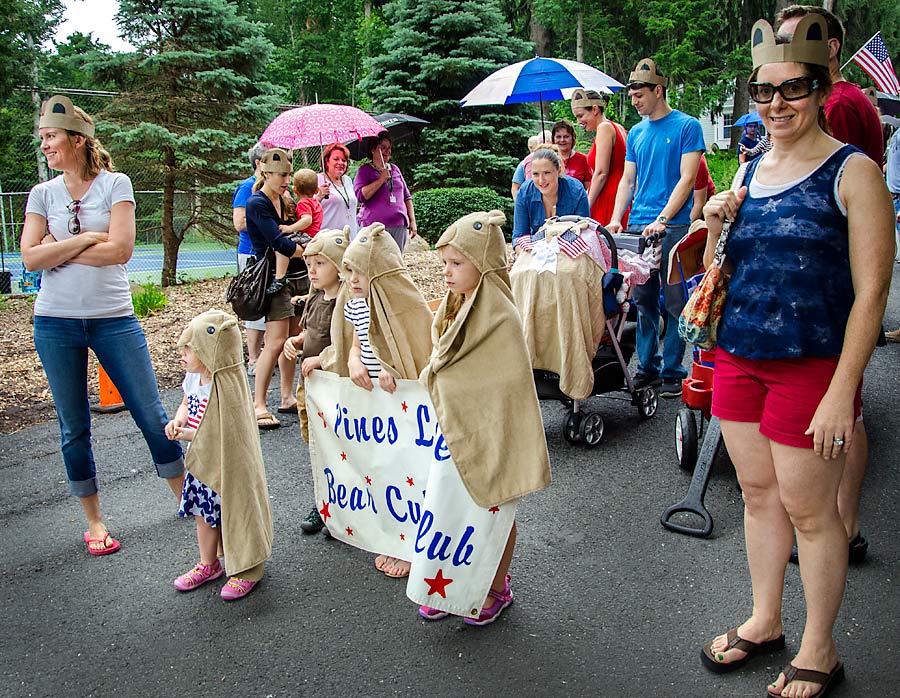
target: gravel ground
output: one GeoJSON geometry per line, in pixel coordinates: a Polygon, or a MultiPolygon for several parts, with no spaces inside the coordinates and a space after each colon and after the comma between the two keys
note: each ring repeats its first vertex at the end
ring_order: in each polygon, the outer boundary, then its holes
{"type": "MultiPolygon", "coordinates": [[[[47,380],[34,347],[32,336],[33,296],[0,299],[0,356],[5,357],[0,367],[0,433],[11,433],[30,425],[54,419],[55,413],[47,380]]],[[[146,335],[160,389],[179,387],[183,377],[175,347],[177,339],[187,322],[197,314],[213,307],[228,309],[223,298],[228,279],[209,279],[180,285],[164,289],[169,301],[167,307],[142,320],[141,324],[146,335]]],[[[428,249],[424,242],[414,239],[405,250],[404,259],[414,280],[427,299],[439,298],[446,288],[440,275],[440,260],[436,253],[428,249]]],[[[90,394],[93,402],[97,396],[97,359],[91,354],[89,358],[90,394]]]]}

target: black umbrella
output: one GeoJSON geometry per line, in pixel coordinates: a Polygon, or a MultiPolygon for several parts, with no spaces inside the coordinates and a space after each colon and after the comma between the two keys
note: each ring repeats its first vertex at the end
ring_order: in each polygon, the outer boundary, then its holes
{"type": "MultiPolygon", "coordinates": [[[[376,121],[382,124],[394,143],[402,142],[412,138],[417,138],[422,131],[430,122],[410,115],[394,113],[382,113],[374,117],[376,121]]],[[[350,152],[351,158],[355,160],[362,160],[368,158],[376,139],[371,137],[345,142],[350,152]]]]}

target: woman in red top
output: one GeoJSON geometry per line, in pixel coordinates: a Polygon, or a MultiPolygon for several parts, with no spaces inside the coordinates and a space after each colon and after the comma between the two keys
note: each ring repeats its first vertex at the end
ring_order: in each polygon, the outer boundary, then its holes
{"type": "MultiPolygon", "coordinates": [[[[588,199],[592,218],[605,225],[609,222],[613,212],[618,185],[624,171],[625,147],[627,132],[621,125],[612,122],[605,117],[605,109],[609,100],[597,92],[578,88],[574,91],[571,104],[573,112],[579,124],[588,131],[595,131],[595,139],[587,158],[594,169],[588,192],[588,199]]],[[[627,211],[623,219],[623,226],[627,224],[627,211]]]]}
{"type": "Polygon", "coordinates": [[[563,119],[554,123],[551,133],[553,142],[558,148],[564,164],[565,174],[581,182],[587,191],[590,185],[593,171],[587,156],[573,149],[576,141],[574,126],[567,120],[563,119]]]}

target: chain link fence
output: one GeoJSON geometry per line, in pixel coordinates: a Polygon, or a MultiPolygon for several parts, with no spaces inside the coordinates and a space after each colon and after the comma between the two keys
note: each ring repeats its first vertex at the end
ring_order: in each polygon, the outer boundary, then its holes
{"type": "MultiPolygon", "coordinates": [[[[38,275],[25,272],[19,251],[28,193],[32,187],[56,174],[48,169],[38,146],[36,118],[41,102],[54,94],[65,94],[89,114],[98,114],[116,93],[56,88],[51,89],[18,89],[0,111],[0,127],[5,137],[0,145],[0,293],[34,292],[38,275]]],[[[160,225],[163,201],[162,183],[151,172],[127,171],[134,188],[136,203],[136,243],[133,256],[127,267],[130,279],[137,283],[160,283],[163,263],[163,250],[160,225]]],[[[236,235],[233,244],[224,243],[194,226],[186,232],[178,253],[178,278],[182,280],[226,276],[237,272],[236,235]]],[[[194,205],[191,192],[177,192],[175,198],[175,229],[179,230],[190,216],[194,205]]],[[[318,148],[297,153],[297,162],[317,169],[318,148]]],[[[234,172],[235,185],[249,174],[249,163],[246,172],[234,172]]]]}

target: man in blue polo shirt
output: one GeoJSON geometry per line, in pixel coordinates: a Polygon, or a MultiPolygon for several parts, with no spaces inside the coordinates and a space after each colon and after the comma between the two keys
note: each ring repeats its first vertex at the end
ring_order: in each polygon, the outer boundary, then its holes
{"type": "Polygon", "coordinates": [[[681,393],[681,383],[687,372],[682,366],[686,346],[677,333],[677,317],[669,315],[662,354],[659,348],[660,311],[659,306],[660,278],[667,278],[669,251],[684,235],[690,222],[693,189],[701,155],[706,149],[699,120],[670,107],[666,100],[667,78],[662,75],[650,58],[640,60],[630,76],[628,88],[633,106],[644,119],[629,131],[626,143],[625,169],[617,191],[615,206],[608,230],[614,233],[623,232],[622,217],[631,204],[627,233],[648,235],[665,231],[660,270],[652,275],[647,283],[635,289],[634,298],[638,313],[637,349],[638,359],[636,387],[661,384],[660,396],[677,398],[681,393]]]}
{"type": "MultiPolygon", "coordinates": [[[[244,269],[252,253],[252,247],[246,228],[246,205],[249,198],[252,194],[252,188],[258,175],[258,164],[266,149],[260,142],[248,150],[248,160],[255,173],[241,182],[234,193],[232,205],[233,213],[233,225],[238,235],[237,261],[239,273],[244,269]]],[[[264,341],[265,325],[264,319],[253,321],[245,321],[248,351],[247,373],[251,376],[255,375],[255,367],[264,341]]]]}

